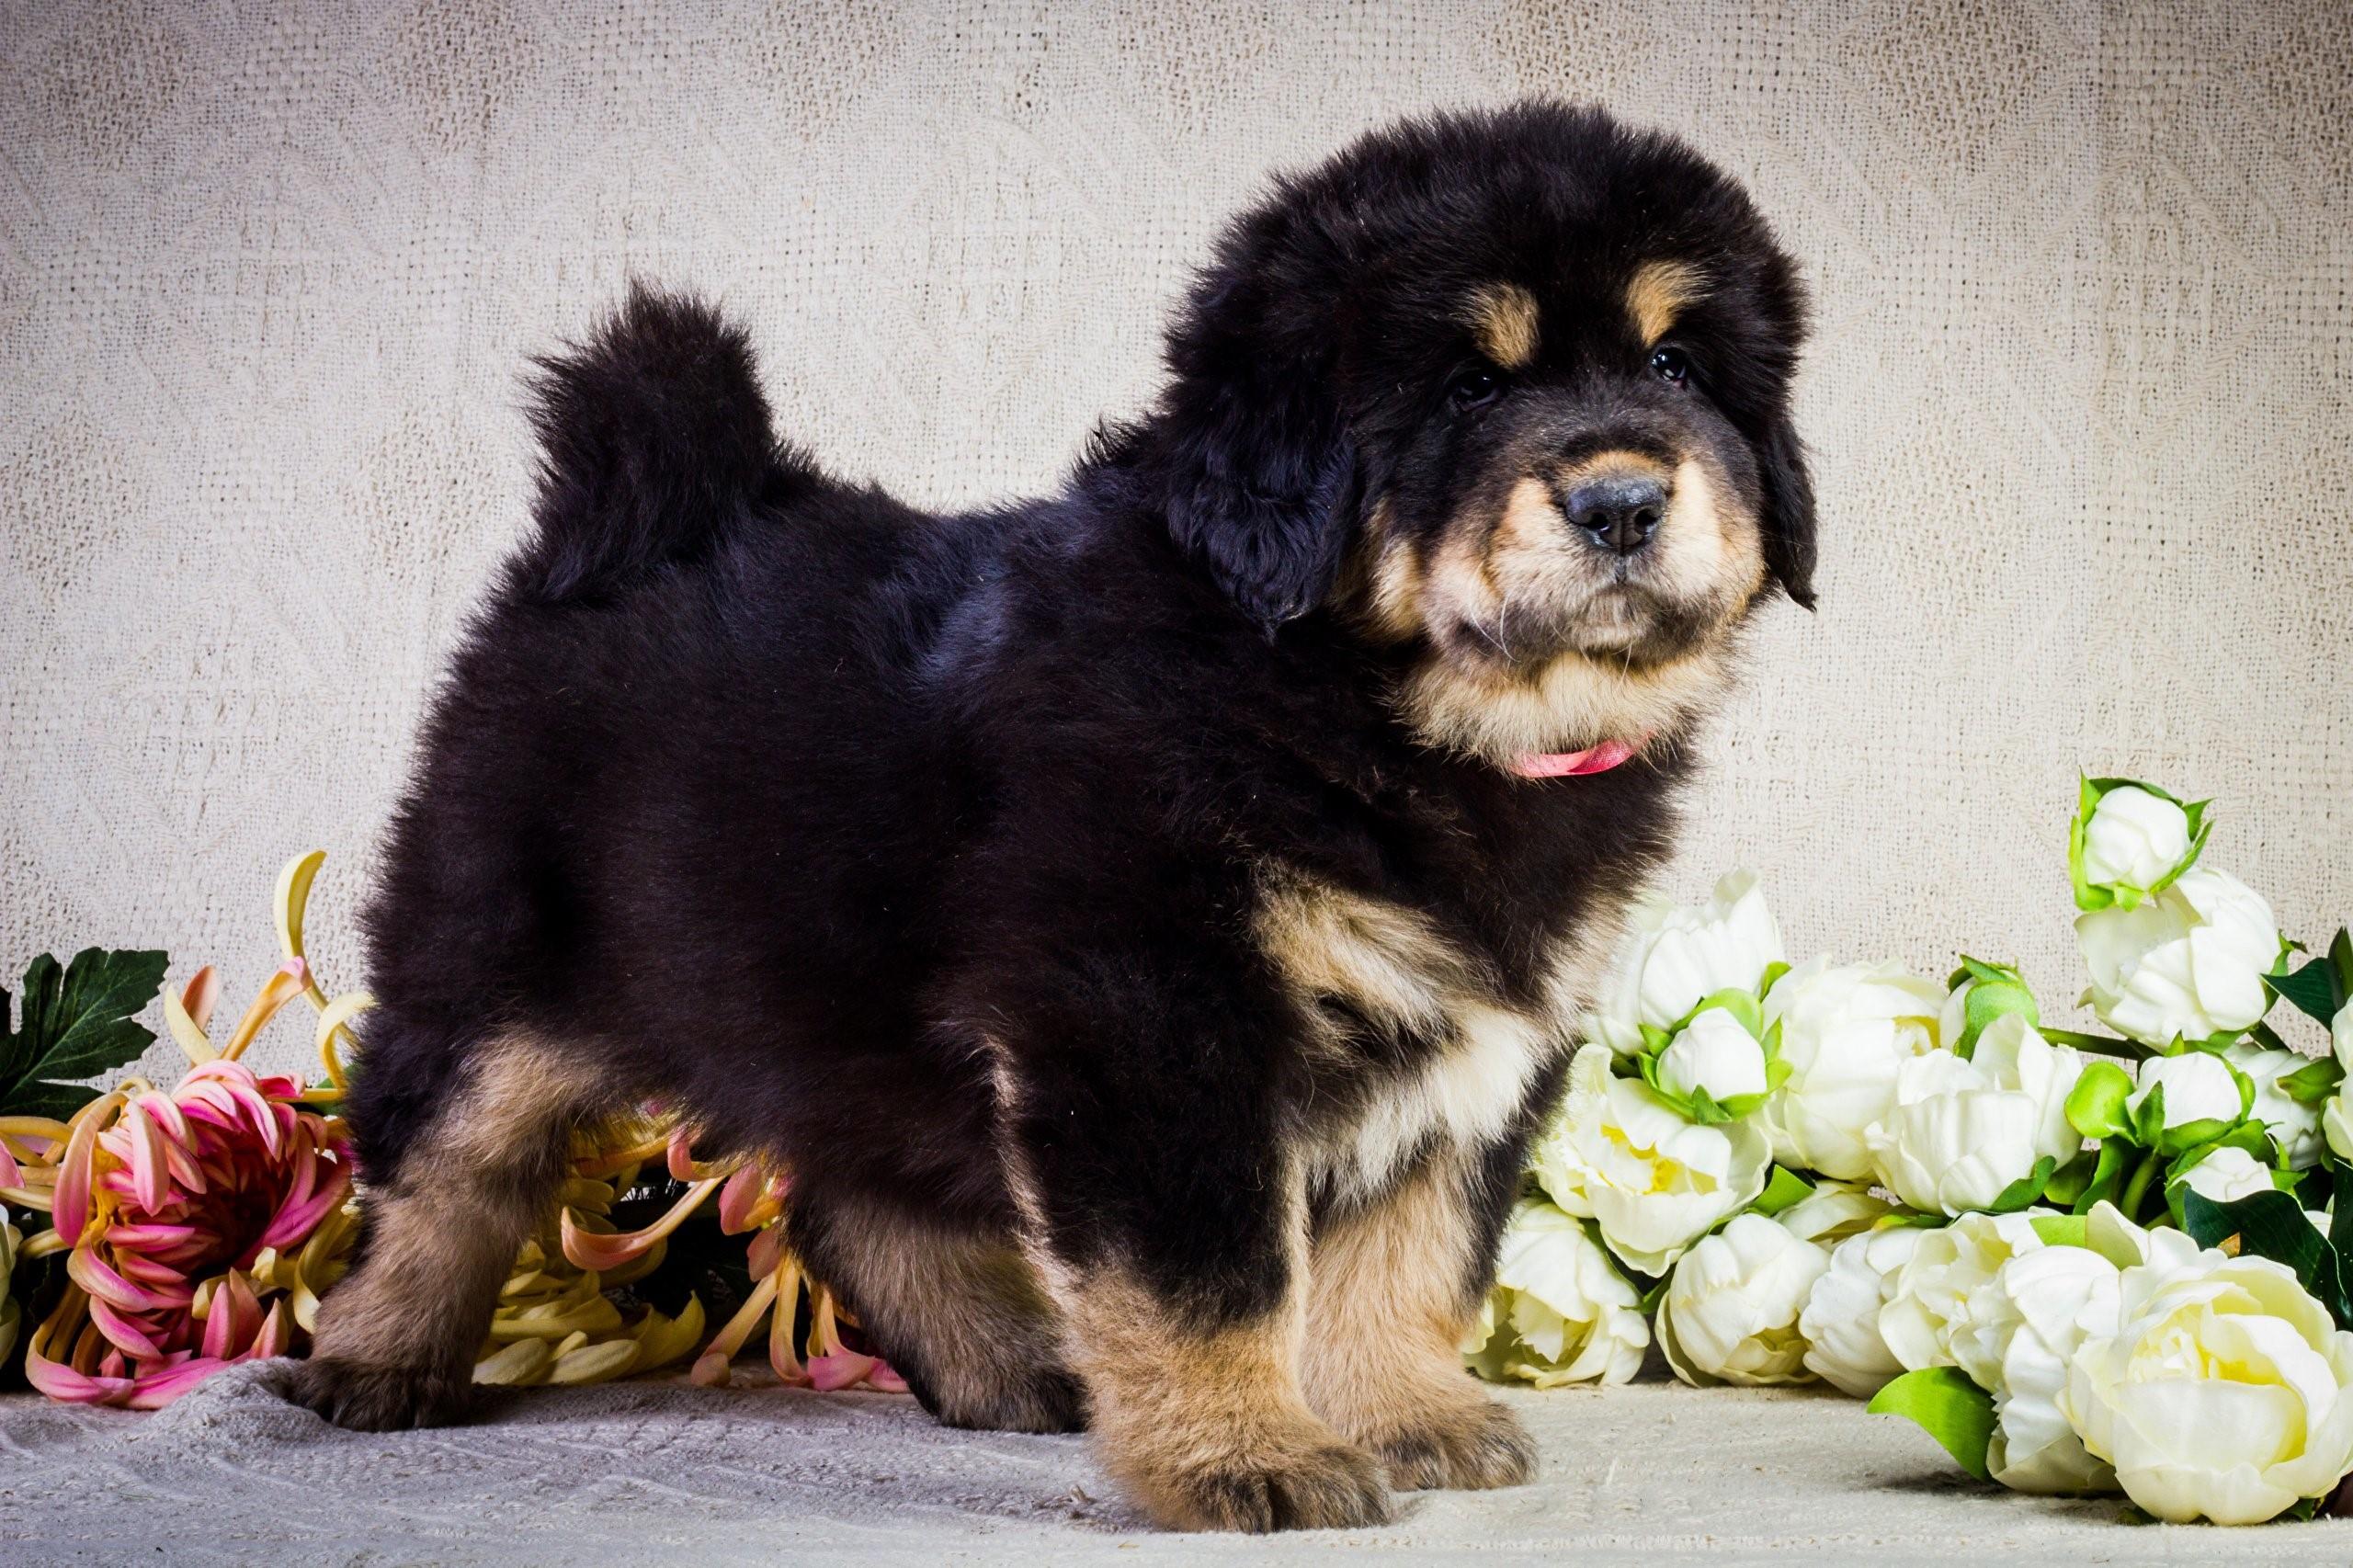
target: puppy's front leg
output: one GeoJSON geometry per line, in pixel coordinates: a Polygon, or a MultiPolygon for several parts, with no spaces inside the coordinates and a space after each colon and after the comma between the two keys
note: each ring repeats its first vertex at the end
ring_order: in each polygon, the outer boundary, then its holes
{"type": "Polygon", "coordinates": [[[1102,1460],[1123,1489],[1166,1528],[1258,1530],[1354,1527],[1387,1522],[1392,1508],[1378,1461],[1322,1421],[1305,1402],[1299,1377],[1309,1285],[1303,1181],[1281,1143],[1271,1103],[1251,1101],[1246,1085],[1162,1073],[1101,1081],[1092,1062],[1075,1074],[1045,1071],[1020,1080],[1008,1062],[999,1074],[1007,1173],[1024,1219],[1025,1241],[1062,1318],[1068,1362],[1085,1381],[1102,1460]]]}
{"type": "Polygon", "coordinates": [[[1497,1213],[1517,1175],[1516,1144],[1506,1152],[1502,1182],[1483,1167],[1497,1163],[1441,1148],[1378,1198],[1332,1215],[1313,1246],[1312,1324],[1302,1364],[1307,1398],[1336,1429],[1371,1449],[1399,1488],[1484,1488],[1519,1484],[1534,1471],[1535,1447],[1515,1416],[1486,1394],[1464,1369],[1459,1347],[1488,1282],[1497,1213]]]}

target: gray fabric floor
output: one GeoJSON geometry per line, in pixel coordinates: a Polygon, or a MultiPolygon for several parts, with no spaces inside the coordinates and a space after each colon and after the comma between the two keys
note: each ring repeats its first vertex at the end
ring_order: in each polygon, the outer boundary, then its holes
{"type": "Polygon", "coordinates": [[[333,1429],[273,1393],[281,1363],[227,1373],[156,1415],[55,1406],[24,1395],[0,1401],[0,1562],[10,1564],[722,1564],[815,1562],[921,1565],[1062,1562],[1260,1563],[1375,1554],[1401,1563],[1534,1561],[1608,1563],[2173,1562],[2343,1563],[2353,1559],[2353,1520],[2226,1531],[2120,1524],[2115,1503],[2033,1500],[1973,1486],[1916,1430],[1820,1392],[1694,1392],[1671,1384],[1506,1395],[1540,1435],[1545,1460],[1537,1483],[1505,1493],[1415,1495],[1389,1529],[1253,1539],[1154,1535],[1115,1500],[1079,1439],[961,1433],[938,1428],[905,1397],[642,1382],[524,1392],[481,1426],[368,1437],[333,1429]]]}

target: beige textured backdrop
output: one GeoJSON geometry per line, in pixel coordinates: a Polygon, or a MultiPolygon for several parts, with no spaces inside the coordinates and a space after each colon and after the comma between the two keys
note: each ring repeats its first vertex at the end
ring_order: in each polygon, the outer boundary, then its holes
{"type": "Polygon", "coordinates": [[[149,943],[223,964],[239,1002],[273,962],[266,899],[278,862],[312,845],[333,852],[313,915],[329,983],[358,983],[347,923],[431,675],[486,570],[519,530],[529,475],[515,380],[524,355],[584,324],[636,273],[712,290],[755,325],[783,424],[840,467],[943,504],[1048,486],[1098,415],[1133,408],[1154,386],[1155,323],[1215,222],[1262,179],[1393,113],[1539,91],[1593,97],[1687,134],[1752,182],[1818,290],[1821,335],[1802,387],[1826,530],[1821,614],[1770,613],[1745,696],[1719,726],[1677,890],[1739,858],[1765,869],[1792,941],[1944,966],[1956,947],[2019,959],[2054,996],[2080,984],[2066,925],[2063,824],[2079,763],[2224,797],[2211,855],[2268,892],[2293,931],[2353,914],[2353,53],[2343,0],[2256,6],[1642,4],[680,5],[666,8],[440,0],[340,6],[7,1],[0,54],[0,974],[47,946],[149,943]]]}

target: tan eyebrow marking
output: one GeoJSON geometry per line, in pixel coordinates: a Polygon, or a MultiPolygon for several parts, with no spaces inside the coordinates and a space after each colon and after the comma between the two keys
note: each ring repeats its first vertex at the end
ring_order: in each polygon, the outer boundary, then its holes
{"type": "Polygon", "coordinates": [[[1669,331],[1681,312],[1705,296],[1705,280],[1699,268],[1684,262],[1655,261],[1643,264],[1635,272],[1626,290],[1627,309],[1644,345],[1654,344],[1669,331]]]}
{"type": "Polygon", "coordinates": [[[1504,369],[1519,369],[1533,360],[1539,341],[1539,307],[1532,294],[1518,285],[1499,283],[1483,286],[1471,294],[1466,319],[1472,327],[1481,350],[1504,369]]]}

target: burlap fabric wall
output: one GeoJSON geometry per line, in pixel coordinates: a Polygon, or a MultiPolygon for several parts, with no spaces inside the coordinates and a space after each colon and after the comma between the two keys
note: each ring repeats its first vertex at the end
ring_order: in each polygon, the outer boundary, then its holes
{"type": "Polygon", "coordinates": [[[2144,773],[2223,800],[2211,855],[2268,892],[2295,931],[2353,914],[2353,53],[2342,0],[2243,5],[679,5],[665,8],[460,2],[254,6],[11,2],[0,31],[0,971],[47,947],[146,943],[224,965],[238,1003],[273,962],[265,901],[278,862],[311,845],[334,852],[313,919],[330,983],[358,983],[346,917],[397,785],[428,681],[485,573],[521,528],[529,463],[515,390],[524,356],[586,323],[635,273],[711,290],[755,326],[783,426],[840,468],[944,504],[1049,486],[1097,416],[1135,407],[1154,388],[1156,323],[1214,224],[1262,179],[1393,113],[1540,91],[1595,98],[1689,136],[1751,182],[1817,289],[1821,331],[1800,399],[1818,462],[1825,544],[1818,617],[1778,606],[1763,621],[1745,692],[1716,729],[1677,890],[1739,859],[1764,869],[1793,942],[1944,967],[1956,948],[2020,959],[2054,996],[2080,985],[2066,921],[2063,826],[2077,767],[2144,773]]]}

